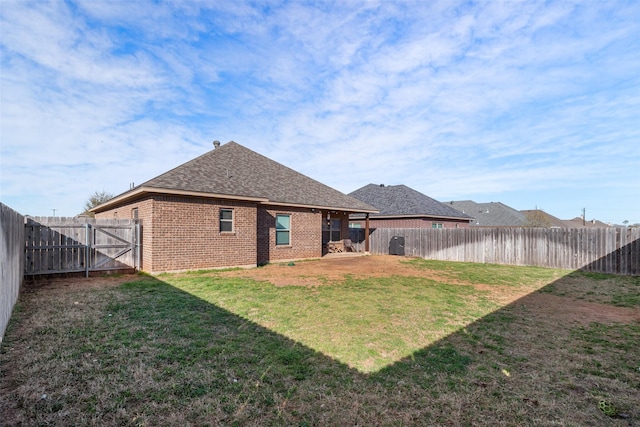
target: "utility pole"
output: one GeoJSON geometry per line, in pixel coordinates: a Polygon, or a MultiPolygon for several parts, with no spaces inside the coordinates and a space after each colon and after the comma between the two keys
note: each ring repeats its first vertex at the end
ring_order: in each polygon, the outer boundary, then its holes
{"type": "Polygon", "coordinates": [[[586,220],[586,208],[583,208],[582,211],[583,226],[587,225],[585,224],[586,220]]]}
{"type": "Polygon", "coordinates": [[[55,219],[56,215],[55,214],[57,209],[51,209],[53,212],[53,216],[55,219]]]}

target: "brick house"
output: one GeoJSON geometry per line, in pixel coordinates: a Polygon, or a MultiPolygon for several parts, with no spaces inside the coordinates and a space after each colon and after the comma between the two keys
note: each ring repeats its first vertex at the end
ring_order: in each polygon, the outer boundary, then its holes
{"type": "MultiPolygon", "coordinates": [[[[404,185],[383,185],[369,184],[350,193],[350,196],[378,209],[379,213],[370,215],[369,225],[371,229],[380,228],[468,228],[472,217],[404,185]]],[[[354,213],[350,217],[350,227],[355,228],[364,228],[366,224],[365,214],[354,213]]]]}
{"type": "Polygon", "coordinates": [[[222,146],[216,140],[214,149],[142,184],[92,209],[97,218],[134,218],[142,222],[142,270],[153,273],[160,272],[240,266],[257,266],[268,262],[321,257],[328,242],[348,238],[348,218],[351,213],[375,213],[376,209],[255,152],[232,141],[222,146]]]}

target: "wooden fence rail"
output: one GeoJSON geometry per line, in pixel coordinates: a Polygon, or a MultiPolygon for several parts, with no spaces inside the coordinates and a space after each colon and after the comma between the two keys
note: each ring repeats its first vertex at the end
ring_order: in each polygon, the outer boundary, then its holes
{"type": "Polygon", "coordinates": [[[138,268],[140,264],[139,255],[140,225],[133,220],[50,217],[28,217],[25,222],[25,275],[53,274],[60,273],[83,272],[88,276],[90,271],[100,271],[138,268]]]}
{"type": "MultiPolygon", "coordinates": [[[[629,275],[640,275],[640,228],[562,228],[558,229],[540,228],[477,228],[455,229],[379,229],[372,230],[370,237],[370,252],[374,254],[388,254],[393,237],[400,237],[404,239],[404,255],[438,260],[537,266],[629,275]]],[[[364,251],[364,238],[362,231],[352,231],[351,239],[355,242],[356,250],[364,251]]]]}

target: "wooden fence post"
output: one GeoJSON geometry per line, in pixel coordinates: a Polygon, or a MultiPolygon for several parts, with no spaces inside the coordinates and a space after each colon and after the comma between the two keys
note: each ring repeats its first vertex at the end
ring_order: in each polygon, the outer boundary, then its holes
{"type": "Polygon", "coordinates": [[[89,278],[90,259],[91,243],[90,245],[91,237],[91,224],[87,223],[85,226],[85,277],[89,278]]]}

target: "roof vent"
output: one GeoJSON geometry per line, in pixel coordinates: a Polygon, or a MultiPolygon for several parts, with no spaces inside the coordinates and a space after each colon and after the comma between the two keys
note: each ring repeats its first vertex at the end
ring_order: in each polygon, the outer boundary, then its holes
{"type": "Polygon", "coordinates": [[[214,142],[213,140],[214,149],[216,149],[220,147],[220,141],[216,140],[214,142]]]}

